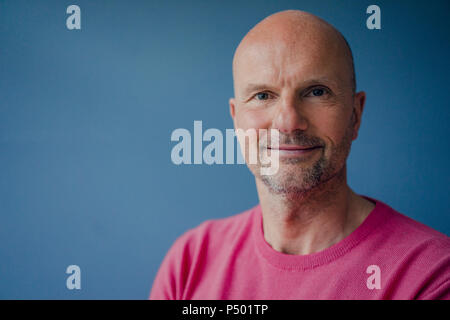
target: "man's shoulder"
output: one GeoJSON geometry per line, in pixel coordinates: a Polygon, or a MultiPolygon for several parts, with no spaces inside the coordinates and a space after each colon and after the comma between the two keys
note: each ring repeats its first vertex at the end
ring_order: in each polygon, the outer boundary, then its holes
{"type": "Polygon", "coordinates": [[[389,274],[388,278],[396,284],[398,294],[415,292],[414,299],[439,299],[448,295],[450,276],[450,238],[444,234],[402,213],[381,202],[379,207],[381,220],[376,227],[376,235],[372,238],[371,259],[378,259],[380,266],[389,274]]]}
{"type": "Polygon", "coordinates": [[[253,216],[260,205],[257,205],[242,212],[221,218],[209,219],[186,231],[180,236],[176,240],[175,244],[179,246],[188,246],[194,249],[202,246],[206,244],[210,247],[215,245],[215,244],[235,242],[243,237],[249,237],[254,221],[253,216]]]}
{"type": "Polygon", "coordinates": [[[412,218],[401,212],[394,209],[390,206],[378,200],[377,200],[380,204],[380,210],[384,211],[386,219],[384,224],[380,227],[383,231],[381,233],[385,240],[392,239],[391,243],[394,243],[400,246],[419,247],[435,250],[449,254],[450,254],[450,237],[430,227],[419,221],[412,218]]]}

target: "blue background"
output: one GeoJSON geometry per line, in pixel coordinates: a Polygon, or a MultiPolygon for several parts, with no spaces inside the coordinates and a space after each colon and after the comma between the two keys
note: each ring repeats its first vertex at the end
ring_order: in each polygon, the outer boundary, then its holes
{"type": "Polygon", "coordinates": [[[249,208],[258,202],[253,177],[244,165],[173,165],[169,154],[175,143],[170,141],[171,132],[178,127],[193,130],[193,120],[203,120],[203,128],[232,128],[227,99],[233,95],[231,63],[233,53],[240,40],[251,27],[269,14],[286,9],[302,9],[318,15],[336,26],[347,38],[354,52],[358,89],[366,91],[368,97],[359,138],[354,142],[348,162],[349,184],[356,192],[380,199],[401,212],[446,234],[450,235],[449,158],[449,59],[450,6],[448,1],[278,1],[113,1],[83,0],[61,1],[0,1],[0,299],[147,299],[158,267],[171,244],[183,232],[207,219],[229,216],[249,208]],[[66,8],[72,4],[80,5],[82,30],[69,31],[66,27],[66,8]],[[65,269],[73,263],[81,267],[81,290],[67,290],[65,269]],[[366,29],[366,8],[372,4],[380,5],[382,30],[366,29]]]}

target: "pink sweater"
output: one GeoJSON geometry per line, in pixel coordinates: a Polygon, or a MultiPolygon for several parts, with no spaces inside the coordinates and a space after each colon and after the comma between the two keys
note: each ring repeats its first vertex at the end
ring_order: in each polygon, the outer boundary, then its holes
{"type": "Polygon", "coordinates": [[[365,197],[377,203],[375,208],[357,229],[341,241],[322,251],[306,255],[290,255],[277,252],[264,240],[261,210],[259,205],[243,213],[226,218],[207,221],[181,235],[171,247],[161,265],[153,284],[150,299],[288,299],[450,299],[450,238],[426,226],[403,215],[380,201],[365,197]]]}

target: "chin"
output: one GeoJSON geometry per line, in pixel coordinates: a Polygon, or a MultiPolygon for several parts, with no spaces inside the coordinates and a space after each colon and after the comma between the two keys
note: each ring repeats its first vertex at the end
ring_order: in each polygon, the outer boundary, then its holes
{"type": "Polygon", "coordinates": [[[276,175],[270,176],[260,176],[261,180],[273,193],[280,194],[286,194],[299,195],[308,193],[312,189],[320,183],[320,181],[310,179],[307,175],[301,174],[298,172],[292,172],[291,170],[287,170],[283,173],[281,169],[276,175]]]}

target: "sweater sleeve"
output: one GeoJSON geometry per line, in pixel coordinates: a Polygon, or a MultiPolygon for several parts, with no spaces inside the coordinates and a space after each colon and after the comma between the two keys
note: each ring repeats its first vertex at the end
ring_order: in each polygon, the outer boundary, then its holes
{"type": "Polygon", "coordinates": [[[448,279],[448,280],[441,284],[436,288],[435,289],[430,291],[423,294],[419,299],[424,300],[450,300],[450,279],[448,279]]]}
{"type": "Polygon", "coordinates": [[[421,272],[426,276],[423,287],[417,298],[421,300],[450,300],[450,251],[449,253],[450,244],[448,239],[436,241],[434,245],[429,247],[433,249],[431,254],[427,255],[423,260],[428,261],[433,261],[433,263],[428,263],[421,268],[421,272]]]}
{"type": "Polygon", "coordinates": [[[152,300],[178,300],[182,298],[189,271],[190,259],[188,241],[188,236],[189,232],[187,232],[177,239],[171,247],[163,260],[154,280],[149,299],[152,300]]]}

